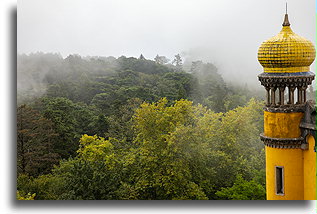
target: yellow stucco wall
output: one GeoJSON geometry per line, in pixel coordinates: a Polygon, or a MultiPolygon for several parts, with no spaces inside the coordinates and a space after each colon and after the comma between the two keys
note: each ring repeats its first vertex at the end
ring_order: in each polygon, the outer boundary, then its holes
{"type": "Polygon", "coordinates": [[[303,157],[302,153],[303,153],[301,149],[279,149],[268,147],[266,147],[266,180],[267,200],[304,200],[304,188],[303,183],[304,179],[303,172],[303,157]],[[275,176],[275,166],[284,166],[284,195],[276,195],[276,190],[275,183],[276,185],[275,176]]]}
{"type": "Polygon", "coordinates": [[[300,136],[301,132],[299,126],[301,120],[303,116],[303,113],[298,112],[292,113],[273,113],[265,111],[264,112],[264,135],[268,137],[277,138],[296,138],[300,136]]]}
{"type": "Polygon", "coordinates": [[[304,159],[304,167],[303,165],[304,173],[304,200],[316,200],[316,154],[314,151],[315,141],[313,137],[313,136],[308,135],[310,136],[307,137],[309,145],[309,149],[303,151],[304,159]]]}
{"type": "MultiPolygon", "coordinates": [[[[266,147],[266,178],[267,200],[304,200],[304,159],[303,150],[299,149],[286,149],[266,147]],[[275,167],[280,166],[284,167],[284,195],[276,195],[276,182],[275,167]]],[[[301,120],[303,116],[303,113],[273,113],[264,111],[264,135],[268,137],[277,138],[296,138],[300,137],[301,133],[299,126],[301,120]]],[[[306,189],[310,188],[311,184],[306,184],[306,189]]],[[[308,176],[305,176],[307,180],[312,179],[308,176]]],[[[312,195],[311,193],[307,193],[307,197],[312,195]]],[[[309,166],[305,166],[307,171],[308,171],[309,166]]],[[[310,155],[306,157],[312,158],[310,155]]]]}

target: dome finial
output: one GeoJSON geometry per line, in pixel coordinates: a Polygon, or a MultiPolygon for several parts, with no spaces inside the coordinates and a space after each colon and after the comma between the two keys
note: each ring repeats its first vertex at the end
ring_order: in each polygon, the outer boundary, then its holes
{"type": "Polygon", "coordinates": [[[289,20],[288,19],[287,6],[287,1],[286,4],[286,13],[284,18],[284,22],[283,22],[282,26],[290,26],[289,20]]]}

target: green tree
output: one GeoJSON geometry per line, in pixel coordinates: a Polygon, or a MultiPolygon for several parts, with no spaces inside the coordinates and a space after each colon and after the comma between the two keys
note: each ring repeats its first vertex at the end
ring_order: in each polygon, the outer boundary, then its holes
{"type": "Polygon", "coordinates": [[[203,62],[200,60],[196,61],[193,61],[190,69],[190,72],[196,75],[200,75],[199,74],[201,70],[203,65],[203,62]]]}
{"type": "Polygon", "coordinates": [[[60,167],[54,170],[54,175],[59,176],[64,178],[64,184],[63,193],[60,194],[59,199],[91,200],[96,200],[117,199],[116,190],[120,187],[121,175],[120,158],[118,158],[110,139],[106,141],[103,137],[83,135],[80,141],[80,146],[77,152],[78,154],[77,158],[62,162],[60,167]]]}
{"type": "Polygon", "coordinates": [[[225,109],[226,112],[235,108],[239,106],[245,106],[243,105],[247,104],[247,100],[246,96],[242,95],[234,94],[229,94],[225,97],[224,101],[224,105],[225,109]]]}
{"type": "Polygon", "coordinates": [[[155,62],[162,65],[168,63],[170,61],[167,57],[163,56],[156,55],[155,59],[154,57],[155,62]]]}
{"type": "Polygon", "coordinates": [[[196,183],[192,181],[192,176],[190,170],[189,161],[184,154],[189,148],[188,142],[178,142],[176,138],[172,134],[178,126],[191,124],[194,118],[194,114],[191,102],[183,100],[176,102],[173,106],[167,107],[167,100],[163,99],[157,103],[151,104],[143,103],[140,109],[136,110],[135,119],[135,127],[137,135],[136,140],[140,145],[133,157],[134,169],[133,174],[135,177],[133,188],[138,194],[139,199],[207,199],[202,189],[196,183]]]}
{"type": "Polygon", "coordinates": [[[59,155],[54,151],[54,147],[56,143],[57,139],[57,133],[54,131],[53,124],[50,120],[42,117],[39,112],[26,105],[20,105],[17,110],[17,159],[18,173],[26,173],[35,176],[43,174],[49,173],[54,164],[58,164],[59,155]]]}
{"type": "Polygon", "coordinates": [[[220,198],[218,199],[227,200],[265,200],[266,198],[266,194],[265,189],[262,185],[257,183],[253,180],[249,181],[247,181],[240,175],[238,175],[234,184],[232,187],[222,188],[221,191],[216,192],[216,195],[220,198]]]}
{"type": "Polygon", "coordinates": [[[182,69],[182,65],[183,65],[181,56],[179,55],[181,54],[177,54],[172,62],[172,64],[175,64],[177,71],[181,71],[182,69]]]}
{"type": "Polygon", "coordinates": [[[91,125],[94,121],[93,114],[86,105],[78,103],[74,103],[70,100],[66,98],[56,97],[58,98],[43,98],[41,105],[42,110],[44,117],[52,121],[54,129],[58,135],[57,141],[54,145],[54,149],[56,153],[60,154],[61,158],[67,158],[71,156],[75,156],[76,152],[78,148],[78,141],[81,136],[86,133],[90,133],[90,134],[94,132],[91,125]]]}
{"type": "Polygon", "coordinates": [[[151,104],[142,104],[140,109],[136,110],[135,120],[136,122],[135,127],[137,136],[136,141],[140,146],[134,158],[138,167],[134,170],[137,181],[135,185],[136,189],[142,188],[140,195],[146,198],[191,198],[195,196],[189,194],[190,187],[196,186],[197,188],[191,189],[192,193],[199,198],[204,195],[211,199],[217,199],[215,192],[222,187],[232,186],[237,174],[242,173],[252,180],[255,170],[260,170],[264,168],[264,159],[263,146],[258,137],[260,132],[261,114],[261,107],[262,103],[258,103],[254,100],[249,102],[246,108],[241,107],[227,113],[228,114],[215,113],[201,106],[193,106],[191,102],[182,100],[176,102],[171,106],[167,106],[167,100],[163,99],[157,103],[151,104]],[[181,189],[171,191],[169,184],[173,184],[173,188],[177,188],[179,184],[183,184],[181,189]],[[176,183],[172,178],[169,173],[171,173],[178,179],[176,183]],[[174,192],[176,195],[168,195],[167,192],[174,192]],[[190,195],[182,194],[177,191],[185,192],[190,195]]]}
{"type": "Polygon", "coordinates": [[[144,56],[143,55],[142,53],[139,57],[140,60],[146,60],[144,56]]]}
{"type": "Polygon", "coordinates": [[[133,128],[133,123],[132,119],[136,109],[141,105],[142,101],[141,99],[137,98],[133,98],[128,100],[126,105],[123,105],[119,107],[118,112],[117,114],[112,114],[114,115],[109,116],[108,121],[109,127],[106,133],[107,138],[108,137],[115,138],[121,141],[125,141],[127,143],[123,144],[119,145],[127,148],[135,146],[135,144],[133,143],[135,136],[133,128]]]}
{"type": "Polygon", "coordinates": [[[25,194],[21,194],[18,190],[17,193],[17,197],[16,195],[17,200],[34,200],[34,199],[36,195],[36,193],[30,194],[32,193],[25,194]]]}

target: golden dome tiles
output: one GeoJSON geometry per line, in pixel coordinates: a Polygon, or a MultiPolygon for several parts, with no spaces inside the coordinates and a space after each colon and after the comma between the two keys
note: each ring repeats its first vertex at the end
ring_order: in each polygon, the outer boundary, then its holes
{"type": "Polygon", "coordinates": [[[262,44],[259,49],[258,54],[258,59],[261,64],[264,68],[264,72],[271,73],[286,73],[307,72],[310,70],[309,67],[314,60],[316,55],[314,45],[308,40],[294,33],[289,26],[283,26],[283,27],[279,34],[264,42],[262,44]]]}

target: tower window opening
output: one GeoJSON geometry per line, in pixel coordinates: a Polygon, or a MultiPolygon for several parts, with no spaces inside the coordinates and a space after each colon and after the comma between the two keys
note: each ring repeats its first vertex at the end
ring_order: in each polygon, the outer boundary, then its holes
{"type": "Polygon", "coordinates": [[[284,195],[284,167],[280,166],[276,166],[275,168],[276,180],[276,194],[279,195],[284,195]]]}

